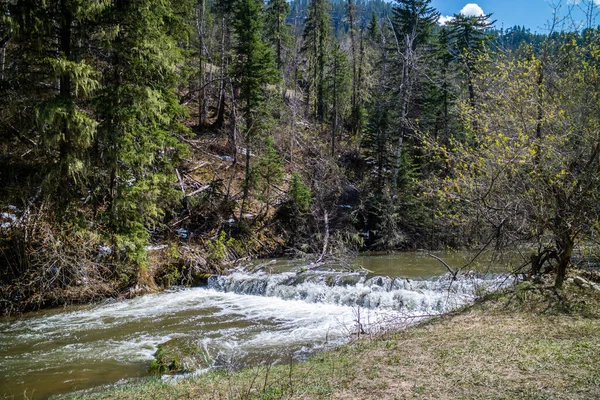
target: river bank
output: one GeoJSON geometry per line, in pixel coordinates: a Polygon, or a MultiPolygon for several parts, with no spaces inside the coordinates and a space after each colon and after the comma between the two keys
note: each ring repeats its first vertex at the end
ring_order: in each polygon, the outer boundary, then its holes
{"type": "Polygon", "coordinates": [[[119,385],[68,397],[72,399],[97,398],[125,399],[144,398],[263,398],[362,398],[530,398],[535,399],[598,398],[600,392],[600,292],[571,285],[558,295],[552,290],[523,283],[514,288],[484,297],[473,305],[400,331],[387,333],[373,337],[364,337],[331,351],[319,354],[304,363],[272,366],[266,361],[263,365],[235,372],[215,371],[199,376],[172,381],[155,378],[119,385]]]}
{"type": "MultiPolygon", "coordinates": [[[[293,356],[294,362],[304,361],[312,354],[336,347],[353,339],[352,333],[370,334],[405,325],[429,315],[438,315],[471,303],[479,296],[511,284],[512,279],[505,275],[470,272],[455,278],[441,269],[438,261],[424,253],[403,253],[362,259],[363,268],[348,270],[330,263],[307,264],[296,260],[271,260],[238,268],[227,275],[209,277],[203,286],[189,288],[177,287],[167,291],[128,299],[109,300],[98,304],[75,306],[40,311],[0,321],[0,392],[13,398],[41,398],[147,377],[156,352],[167,343],[189,344],[186,348],[199,350],[190,359],[215,370],[235,370],[268,362],[284,364],[293,356]]],[[[463,263],[462,258],[469,255],[437,253],[452,265],[463,263]]],[[[180,365],[187,370],[201,368],[165,356],[164,365],[180,365]]]]}

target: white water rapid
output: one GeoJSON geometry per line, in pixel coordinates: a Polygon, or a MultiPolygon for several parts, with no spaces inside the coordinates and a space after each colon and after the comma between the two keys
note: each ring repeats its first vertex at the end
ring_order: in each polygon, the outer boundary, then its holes
{"type": "Polygon", "coordinates": [[[346,342],[359,327],[365,332],[380,330],[418,320],[422,316],[441,313],[468,303],[488,290],[494,290],[509,283],[504,276],[483,277],[465,276],[454,282],[447,276],[427,280],[381,277],[366,278],[358,274],[304,271],[272,274],[237,272],[227,276],[211,277],[206,287],[177,290],[94,306],[32,314],[19,319],[0,322],[0,393],[20,399],[24,393],[35,398],[115,382],[121,379],[144,376],[158,344],[177,337],[189,339],[205,348],[215,367],[237,366],[269,359],[286,362],[291,357],[301,359],[319,349],[328,348],[346,342]]]}

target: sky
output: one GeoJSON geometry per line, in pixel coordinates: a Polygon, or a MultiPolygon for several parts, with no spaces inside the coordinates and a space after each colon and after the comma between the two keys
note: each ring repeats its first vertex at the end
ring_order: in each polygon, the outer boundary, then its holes
{"type": "Polygon", "coordinates": [[[600,0],[480,0],[432,0],[431,5],[441,13],[442,17],[450,17],[454,14],[461,12],[466,15],[472,15],[493,13],[492,20],[497,20],[495,27],[499,29],[503,27],[508,28],[517,25],[524,26],[534,32],[544,33],[548,32],[548,23],[552,20],[553,12],[551,3],[562,3],[559,14],[564,17],[570,9],[574,18],[568,19],[568,24],[563,27],[568,30],[573,19],[579,24],[585,19],[584,14],[581,10],[592,1],[594,2],[595,27],[600,23],[600,16],[598,12],[600,8],[600,0]]]}

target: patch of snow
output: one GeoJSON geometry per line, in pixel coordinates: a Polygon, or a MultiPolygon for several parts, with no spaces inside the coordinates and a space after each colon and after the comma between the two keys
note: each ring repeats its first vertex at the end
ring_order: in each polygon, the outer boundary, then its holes
{"type": "Polygon", "coordinates": [[[98,251],[99,249],[99,257],[103,257],[112,254],[112,248],[108,246],[99,246],[98,251]]]}
{"type": "Polygon", "coordinates": [[[150,245],[145,247],[145,250],[148,251],[155,251],[163,249],[168,247],[168,245],[166,244],[163,244],[159,245],[150,245]]]}
{"type": "Polygon", "coordinates": [[[189,235],[189,231],[183,228],[181,228],[176,231],[176,232],[178,236],[184,239],[188,238],[189,235]]]}
{"type": "Polygon", "coordinates": [[[1,225],[0,223],[0,228],[6,229],[10,227],[18,221],[18,217],[15,214],[3,212],[0,216],[1,221],[2,220],[6,220],[1,225]]]}

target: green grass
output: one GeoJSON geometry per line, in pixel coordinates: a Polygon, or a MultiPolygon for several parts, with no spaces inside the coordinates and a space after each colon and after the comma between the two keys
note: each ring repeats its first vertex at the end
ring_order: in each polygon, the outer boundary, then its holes
{"type": "Polygon", "coordinates": [[[487,398],[504,399],[585,399],[600,398],[600,292],[569,287],[559,296],[549,289],[523,284],[507,292],[488,296],[474,305],[446,316],[435,318],[406,330],[387,333],[377,337],[367,337],[323,354],[318,354],[305,363],[287,365],[255,367],[232,373],[218,371],[172,383],[150,379],[72,398],[149,399],[330,399],[392,399],[396,398],[477,399],[487,398]]]}

